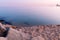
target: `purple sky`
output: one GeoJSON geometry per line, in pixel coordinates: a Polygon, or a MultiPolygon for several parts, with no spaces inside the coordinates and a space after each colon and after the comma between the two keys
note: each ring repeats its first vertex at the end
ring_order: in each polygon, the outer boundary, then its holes
{"type": "Polygon", "coordinates": [[[58,0],[0,0],[0,6],[7,6],[5,5],[9,6],[10,4],[10,6],[15,5],[20,5],[18,6],[23,5],[36,5],[36,6],[40,4],[41,5],[52,5],[57,3],[58,2],[60,1],[58,0]]]}

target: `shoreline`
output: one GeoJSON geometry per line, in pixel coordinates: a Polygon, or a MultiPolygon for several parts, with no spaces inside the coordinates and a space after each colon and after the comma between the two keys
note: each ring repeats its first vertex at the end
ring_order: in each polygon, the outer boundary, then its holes
{"type": "MultiPolygon", "coordinates": [[[[14,39],[15,40],[16,39],[16,40],[59,40],[60,39],[60,25],[35,25],[35,26],[28,26],[27,28],[26,26],[20,26],[20,27],[17,27],[12,25],[5,25],[6,27],[8,26],[10,28],[10,30],[9,29],[8,36],[6,37],[7,38],[7,40],[9,39],[9,40],[14,39]],[[17,35],[17,36],[16,35],[17,35]],[[20,36],[19,36],[20,35],[20,36]],[[13,37],[12,36],[13,36],[13,37]],[[12,38],[11,37],[12,37],[12,38]]],[[[2,25],[3,26],[3,25],[2,25]]],[[[2,38],[3,39],[3,38],[2,38]]]]}

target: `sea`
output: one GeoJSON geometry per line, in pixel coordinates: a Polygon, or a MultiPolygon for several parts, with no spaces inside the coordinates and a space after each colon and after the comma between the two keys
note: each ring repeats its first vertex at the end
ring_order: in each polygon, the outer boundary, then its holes
{"type": "Polygon", "coordinates": [[[7,21],[12,23],[14,25],[19,25],[23,24],[30,25],[41,25],[54,24],[60,24],[60,7],[54,6],[29,6],[23,5],[25,6],[0,6],[0,19],[3,19],[7,21]]]}

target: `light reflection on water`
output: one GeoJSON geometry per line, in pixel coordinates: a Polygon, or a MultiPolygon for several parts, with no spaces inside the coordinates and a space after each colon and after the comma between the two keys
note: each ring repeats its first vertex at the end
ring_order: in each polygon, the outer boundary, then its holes
{"type": "Polygon", "coordinates": [[[22,8],[18,7],[20,8],[16,7],[0,7],[0,16],[5,17],[6,17],[7,22],[8,21],[10,21],[15,25],[17,25],[27,23],[32,25],[45,24],[60,24],[60,8],[58,7],[20,7],[22,8]]]}

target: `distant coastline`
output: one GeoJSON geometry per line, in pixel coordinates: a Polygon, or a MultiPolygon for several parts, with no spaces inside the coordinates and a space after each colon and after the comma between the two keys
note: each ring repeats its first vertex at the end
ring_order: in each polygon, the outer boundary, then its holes
{"type": "Polygon", "coordinates": [[[56,4],[56,6],[60,6],[59,4],[56,4]]]}

